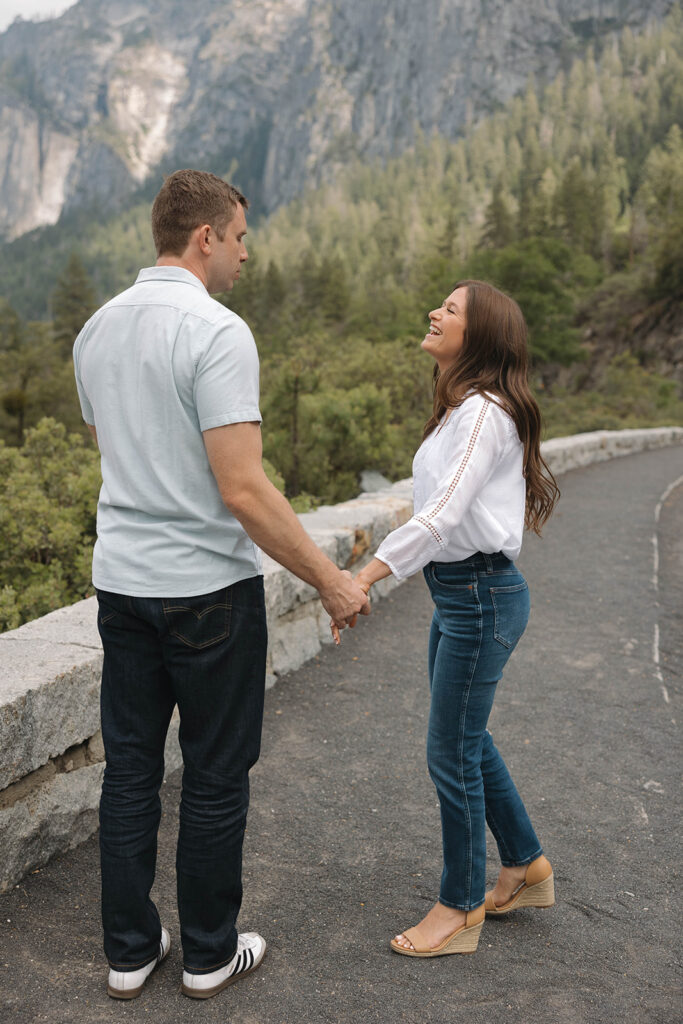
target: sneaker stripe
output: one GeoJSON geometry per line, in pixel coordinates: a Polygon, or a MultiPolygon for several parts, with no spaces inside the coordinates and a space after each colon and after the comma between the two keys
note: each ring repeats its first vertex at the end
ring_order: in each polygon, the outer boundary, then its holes
{"type": "Polygon", "coordinates": [[[247,962],[245,966],[245,970],[250,970],[253,965],[254,961],[254,957],[253,953],[251,949],[247,949],[245,952],[248,958],[247,962]]]}

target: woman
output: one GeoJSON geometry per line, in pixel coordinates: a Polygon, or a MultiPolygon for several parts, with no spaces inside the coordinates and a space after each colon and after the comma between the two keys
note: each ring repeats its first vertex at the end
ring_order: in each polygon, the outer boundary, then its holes
{"type": "Polygon", "coordinates": [[[441,308],[429,313],[430,328],[421,345],[435,360],[434,407],[413,465],[415,516],[383,541],[372,561],[356,577],[364,590],[391,573],[400,581],[422,568],[435,605],[429,643],[431,702],[427,749],[428,765],[441,805],[444,865],[439,900],[420,923],[393,938],[391,948],[399,954],[423,957],[475,951],[485,914],[500,915],[520,906],[550,906],[554,901],[553,876],[520,797],[486,727],[496,687],[509,656],[525,629],[529,612],[528,585],[515,565],[525,526],[539,533],[560,493],[540,453],[540,413],[527,384],[527,329],[520,309],[512,299],[486,283],[468,280],[458,283],[441,308]],[[485,894],[485,823],[497,840],[502,866],[495,889],[485,894]]]}

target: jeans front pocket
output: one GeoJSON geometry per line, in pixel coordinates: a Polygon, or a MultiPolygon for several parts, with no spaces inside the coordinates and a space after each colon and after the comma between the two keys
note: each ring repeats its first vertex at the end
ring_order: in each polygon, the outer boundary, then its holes
{"type": "Polygon", "coordinates": [[[177,599],[169,598],[162,601],[163,614],[171,634],[188,647],[201,650],[225,640],[229,636],[232,604],[230,596],[230,587],[212,593],[189,598],[185,597],[177,599]]]}
{"type": "Polygon", "coordinates": [[[120,624],[121,616],[125,616],[128,610],[127,604],[128,600],[126,596],[99,590],[96,591],[98,602],[98,627],[102,627],[109,624],[114,625],[120,624]]]}
{"type": "Polygon", "coordinates": [[[527,582],[523,581],[513,586],[497,587],[490,587],[490,591],[494,614],[494,638],[505,647],[512,650],[520,639],[527,625],[530,607],[530,600],[527,582]]]}
{"type": "Polygon", "coordinates": [[[455,566],[451,563],[433,563],[424,570],[429,587],[433,585],[445,591],[455,591],[472,590],[476,575],[470,567],[466,568],[455,566]]]}

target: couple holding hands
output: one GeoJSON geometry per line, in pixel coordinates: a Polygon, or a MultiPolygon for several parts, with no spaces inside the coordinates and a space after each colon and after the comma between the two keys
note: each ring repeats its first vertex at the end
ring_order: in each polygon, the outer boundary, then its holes
{"type": "Polygon", "coordinates": [[[430,318],[422,349],[434,358],[434,407],[413,463],[415,515],[387,537],[355,579],[335,566],[309,539],[285,498],[267,481],[261,465],[258,354],[247,324],[209,295],[232,289],[246,260],[246,200],[238,190],[205,171],[184,170],[167,177],[151,211],[158,263],[141,271],[134,285],[101,308],[85,325],[74,345],[75,375],[84,418],[101,450],[102,473],[93,574],[104,655],[101,704],[106,763],[100,809],[103,928],[111,997],[135,998],[171,946],[152,899],[165,737],[176,704],[184,766],[177,854],[178,903],[184,964],[182,992],[197,999],[211,997],[259,965],[267,945],[258,933],[237,933],[236,923],[242,896],[241,861],[249,794],[248,772],[259,755],[267,643],[260,548],[318,590],[335,635],[368,608],[371,585],[392,573],[400,581],[422,570],[435,605],[427,650],[431,700],[427,745],[428,767],[440,801],[444,862],[439,899],[421,922],[395,935],[390,948],[402,956],[425,957],[475,951],[485,916],[554,903],[553,874],[519,795],[486,727],[498,680],[528,621],[529,597],[526,581],[514,565],[525,527],[539,532],[558,498],[558,488],[540,454],[540,412],[527,384],[527,328],[517,303],[487,283],[461,280],[430,318]],[[485,892],[486,823],[497,841],[502,867],[494,890],[485,892]]]}

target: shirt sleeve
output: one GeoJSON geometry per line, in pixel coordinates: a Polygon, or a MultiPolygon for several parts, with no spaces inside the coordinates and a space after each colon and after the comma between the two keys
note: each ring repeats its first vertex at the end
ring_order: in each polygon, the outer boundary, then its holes
{"type": "Polygon", "coordinates": [[[73,347],[73,355],[76,386],[83,419],[88,425],[95,426],[95,421],[94,410],[87,395],[81,378],[80,363],[80,356],[86,329],[88,325],[86,324],[77,337],[73,347]]]}
{"type": "Polygon", "coordinates": [[[427,500],[408,522],[388,535],[377,550],[376,557],[387,564],[394,576],[401,580],[413,575],[431,561],[439,561],[441,552],[447,546],[449,537],[457,530],[469,508],[493,472],[503,453],[508,437],[505,414],[491,400],[475,395],[467,399],[457,412],[457,421],[453,424],[452,445],[447,468],[427,500]]]}
{"type": "Polygon", "coordinates": [[[233,423],[261,421],[259,406],[259,364],[257,348],[250,330],[246,323],[235,315],[232,319],[214,326],[208,341],[202,349],[196,368],[194,384],[194,398],[201,431],[233,423]]]}

